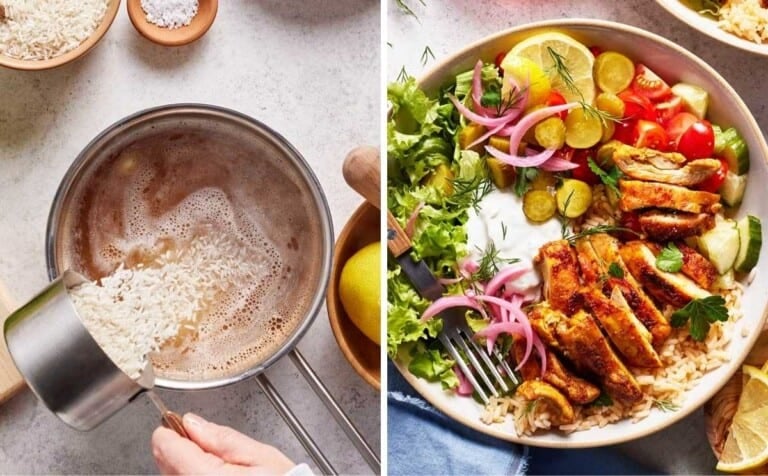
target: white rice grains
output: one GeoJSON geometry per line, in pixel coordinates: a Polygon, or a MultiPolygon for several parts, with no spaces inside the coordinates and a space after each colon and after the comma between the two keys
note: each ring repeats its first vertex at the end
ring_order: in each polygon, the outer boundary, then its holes
{"type": "Polygon", "coordinates": [[[148,354],[159,349],[164,343],[177,336],[184,325],[194,327],[199,315],[214,301],[218,293],[238,283],[255,278],[243,265],[242,246],[224,236],[206,235],[194,239],[181,250],[169,251],[160,256],[151,266],[129,270],[121,266],[110,275],[101,279],[99,283],[93,282],[84,283],[69,290],[77,310],[90,333],[114,363],[133,379],[139,378],[148,361],[148,354]]]}
{"type": "Polygon", "coordinates": [[[23,60],[44,60],[56,57],[75,49],[97,29],[107,11],[108,0],[2,0],[5,18],[0,21],[0,54],[23,60]]]}

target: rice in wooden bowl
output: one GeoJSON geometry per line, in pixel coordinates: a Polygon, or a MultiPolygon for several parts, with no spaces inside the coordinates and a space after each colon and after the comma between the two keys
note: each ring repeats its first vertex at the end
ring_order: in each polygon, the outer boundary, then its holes
{"type": "Polygon", "coordinates": [[[57,67],[68,63],[84,55],[98,43],[110,27],[118,11],[121,0],[0,0],[0,65],[19,70],[43,70],[57,67]]]}

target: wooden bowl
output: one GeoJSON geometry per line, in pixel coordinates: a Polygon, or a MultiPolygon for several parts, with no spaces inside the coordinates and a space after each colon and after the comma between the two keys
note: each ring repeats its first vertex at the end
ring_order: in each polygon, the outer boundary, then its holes
{"type": "Polygon", "coordinates": [[[127,0],[127,10],[132,23],[140,34],[152,42],[165,46],[182,46],[193,42],[203,36],[208,30],[216,18],[218,6],[218,0],[199,0],[198,11],[189,25],[174,29],[162,28],[149,22],[144,11],[141,6],[141,0],[127,0]]]}
{"type": "Polygon", "coordinates": [[[92,34],[76,48],[64,54],[45,60],[23,60],[14,58],[0,54],[0,65],[14,69],[31,71],[51,69],[71,62],[83,56],[88,52],[100,41],[112,24],[117,14],[120,4],[120,0],[110,0],[103,18],[100,24],[92,34]]]}
{"type": "Polygon", "coordinates": [[[330,324],[337,342],[342,352],[351,365],[366,382],[378,390],[380,389],[380,347],[364,335],[354,324],[348,316],[342,305],[339,292],[339,282],[343,266],[355,252],[369,244],[380,240],[380,210],[366,202],[359,206],[346,224],[337,240],[333,258],[333,265],[326,299],[330,324]]]}

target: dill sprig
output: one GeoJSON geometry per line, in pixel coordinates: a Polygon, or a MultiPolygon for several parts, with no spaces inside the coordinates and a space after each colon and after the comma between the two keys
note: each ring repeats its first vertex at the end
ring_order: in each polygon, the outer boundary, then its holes
{"type": "Polygon", "coordinates": [[[503,221],[501,222],[502,238],[504,240],[506,240],[507,232],[508,232],[508,228],[504,222],[503,221]]]}
{"type": "MultiPolygon", "coordinates": [[[[420,21],[418,17],[410,6],[406,2],[406,0],[395,0],[396,5],[401,11],[407,15],[413,16],[417,21],[420,21]]],[[[426,6],[425,0],[417,0],[424,6],[426,6]]]]}
{"type": "Polygon", "coordinates": [[[570,232],[563,236],[564,239],[572,243],[581,238],[596,234],[618,232],[626,232],[631,233],[639,237],[642,235],[629,228],[612,225],[597,225],[586,229],[578,233],[572,233],[570,232]]]}
{"type": "Polygon", "coordinates": [[[562,212],[559,217],[561,222],[561,235],[563,239],[567,239],[570,232],[570,228],[571,220],[567,216],[567,212],[571,202],[573,195],[575,191],[571,189],[571,191],[564,202],[562,212]]]}
{"type": "Polygon", "coordinates": [[[472,208],[479,212],[479,203],[484,198],[494,189],[490,178],[478,176],[472,179],[455,179],[452,181],[453,187],[453,193],[449,199],[450,202],[463,208],[472,208]]]}
{"type": "Polygon", "coordinates": [[[582,98],[582,104],[583,102],[583,95],[576,85],[569,69],[565,63],[565,58],[551,47],[551,46],[547,46],[547,50],[553,62],[552,68],[561,79],[567,88],[574,94],[582,98]]]}
{"type": "Polygon", "coordinates": [[[433,60],[435,59],[435,56],[429,45],[427,45],[424,50],[421,56],[421,62],[422,66],[426,66],[430,58],[433,60]]]}
{"type": "Polygon", "coordinates": [[[410,76],[407,72],[405,66],[403,65],[396,79],[397,82],[399,82],[403,83],[407,81],[410,76]]]}
{"type": "Polygon", "coordinates": [[[472,275],[473,281],[485,282],[493,278],[499,271],[499,265],[513,264],[519,261],[519,259],[504,259],[499,257],[499,251],[496,247],[495,243],[490,242],[484,250],[477,249],[483,253],[478,264],[478,271],[472,275]]]}
{"type": "Polygon", "coordinates": [[[674,412],[679,410],[681,407],[670,400],[666,399],[657,399],[652,403],[655,407],[665,412],[674,412]]]}
{"type": "Polygon", "coordinates": [[[585,115],[598,118],[604,126],[608,121],[619,123],[621,122],[621,118],[605,111],[603,111],[587,103],[582,100],[578,102],[580,103],[585,115]]]}

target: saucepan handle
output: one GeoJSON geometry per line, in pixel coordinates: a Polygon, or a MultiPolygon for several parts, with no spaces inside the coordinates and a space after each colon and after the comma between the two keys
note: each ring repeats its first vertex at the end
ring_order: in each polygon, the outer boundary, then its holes
{"type": "Polygon", "coordinates": [[[339,405],[298,350],[299,349],[295,348],[289,353],[291,359],[319,398],[330,412],[341,427],[375,474],[380,474],[381,468],[380,459],[339,405]]]}
{"type": "Polygon", "coordinates": [[[270,402],[288,425],[303,446],[315,462],[323,474],[328,475],[337,475],[337,472],[317,445],[304,427],[273,386],[264,373],[262,373],[255,377],[258,384],[270,402]]]}

